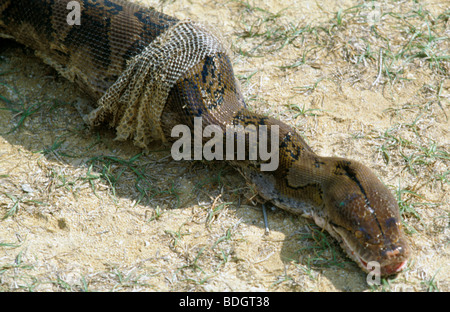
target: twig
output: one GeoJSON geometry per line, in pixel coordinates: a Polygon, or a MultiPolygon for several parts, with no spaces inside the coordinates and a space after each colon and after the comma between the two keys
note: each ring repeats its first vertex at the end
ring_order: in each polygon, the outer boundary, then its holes
{"type": "Polygon", "coordinates": [[[384,49],[380,48],[379,57],[379,69],[378,74],[376,79],[372,84],[372,86],[376,85],[379,81],[381,77],[382,71],[382,50],[384,49]]]}
{"type": "Polygon", "coordinates": [[[269,228],[268,223],[267,214],[265,206],[265,204],[262,204],[262,208],[264,220],[265,228],[265,235],[268,235],[270,231],[269,228]]]}

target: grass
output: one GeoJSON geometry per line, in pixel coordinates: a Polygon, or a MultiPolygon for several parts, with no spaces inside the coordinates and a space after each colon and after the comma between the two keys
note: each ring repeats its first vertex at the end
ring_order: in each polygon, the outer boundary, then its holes
{"type": "MultiPolygon", "coordinates": [[[[0,263],[0,276],[2,280],[11,278],[14,282],[14,287],[17,289],[21,289],[27,291],[33,291],[41,282],[33,274],[33,270],[36,268],[32,265],[22,260],[23,250],[20,250],[15,257],[12,263],[0,263]]],[[[0,290],[9,291],[10,289],[4,287],[2,282],[0,285],[0,290]]]]}
{"type": "MultiPolygon", "coordinates": [[[[289,8],[285,8],[275,13],[269,11],[260,7],[251,5],[248,1],[233,0],[235,2],[245,9],[241,11],[241,29],[238,36],[243,40],[240,42],[253,42],[253,47],[246,49],[237,45],[235,48],[239,54],[248,57],[262,57],[267,53],[272,53],[278,51],[291,44],[296,40],[300,40],[304,39],[304,35],[315,31],[309,25],[301,26],[292,22],[285,24],[279,22],[283,16],[283,12],[289,8]]],[[[305,53],[302,59],[306,59],[305,53]]],[[[308,50],[312,50],[311,46],[308,50]]]]}
{"type": "Polygon", "coordinates": [[[290,104],[289,106],[294,113],[292,118],[296,118],[300,116],[317,116],[319,115],[315,112],[318,111],[323,111],[320,109],[306,108],[305,105],[302,105],[301,107],[297,104],[290,104]]]}
{"type": "MultiPolygon", "coordinates": [[[[19,90],[10,84],[0,81],[0,88],[11,93],[16,100],[13,100],[1,94],[0,95],[0,102],[4,103],[6,107],[0,107],[0,110],[4,110],[9,111],[12,115],[12,119],[16,119],[15,125],[9,130],[1,134],[6,135],[14,133],[24,126],[26,121],[35,117],[38,113],[42,113],[44,108],[48,114],[54,112],[59,108],[70,104],[56,100],[32,100],[28,99],[19,92],[19,90]]],[[[58,142],[43,153],[50,152],[58,147],[63,142],[58,142]]],[[[0,73],[0,77],[6,75],[6,73],[0,73]]]]}
{"type": "MultiPolygon", "coordinates": [[[[439,161],[447,162],[450,158],[450,152],[443,146],[438,145],[433,139],[423,140],[424,139],[421,135],[417,135],[420,140],[411,139],[405,137],[405,131],[401,131],[399,127],[405,127],[405,124],[401,125],[397,125],[389,129],[380,137],[384,142],[378,148],[382,153],[387,165],[391,159],[390,153],[395,149],[404,163],[406,168],[410,171],[412,175],[417,175],[418,171],[430,166],[439,161]]],[[[411,131],[416,135],[415,131],[411,131]]]]}
{"type": "MultiPolygon", "coordinates": [[[[8,204],[5,203],[7,207],[5,213],[1,219],[1,220],[5,220],[5,219],[14,217],[17,213],[18,215],[21,205],[46,206],[44,205],[47,205],[43,202],[37,200],[29,199],[22,197],[19,198],[11,194],[7,193],[2,193],[12,201],[8,204]]],[[[1,203],[0,206],[1,208],[1,203]]]]}
{"type": "Polygon", "coordinates": [[[338,249],[333,239],[326,233],[322,230],[313,225],[310,228],[311,232],[298,235],[301,241],[312,241],[313,243],[306,247],[303,247],[298,250],[303,254],[304,249],[308,251],[308,254],[303,261],[306,266],[309,270],[314,269],[326,267],[334,267],[332,266],[343,267],[347,262],[352,263],[348,260],[343,260],[342,256],[342,252],[338,249]]]}
{"type": "Polygon", "coordinates": [[[16,124],[8,131],[1,134],[9,134],[14,132],[20,128],[24,123],[26,119],[34,114],[40,110],[42,106],[42,102],[35,102],[27,105],[20,92],[10,85],[2,82],[0,82],[0,86],[10,90],[15,94],[18,99],[17,101],[13,101],[0,94],[0,101],[6,104],[7,107],[0,107],[1,110],[8,110],[13,114],[13,118],[18,118],[16,124]]]}
{"type": "Polygon", "coordinates": [[[450,15],[450,9],[435,17],[419,4],[409,11],[397,12],[395,7],[391,6],[388,12],[381,13],[379,22],[375,24],[370,23],[370,13],[374,11],[369,4],[365,3],[346,9],[340,9],[330,21],[317,25],[295,25],[290,22],[283,22],[284,9],[278,12],[273,13],[244,1],[234,1],[240,4],[243,9],[241,17],[241,29],[238,33],[239,38],[247,46],[236,46],[235,51],[247,57],[255,57],[261,54],[276,53],[291,44],[300,50],[295,54],[301,57],[292,63],[281,67],[285,69],[294,69],[299,66],[308,64],[312,66],[328,52],[341,53],[341,58],[352,64],[364,66],[374,64],[379,58],[378,53],[382,55],[381,73],[383,79],[392,84],[398,83],[401,79],[407,79],[404,74],[416,61],[425,63],[429,68],[437,73],[445,75],[449,72],[446,63],[450,60],[449,47],[449,37],[445,33],[446,24],[450,15]],[[352,38],[345,43],[341,38],[352,38]]]}
{"type": "MultiPolygon", "coordinates": [[[[136,191],[139,195],[134,205],[142,204],[146,205],[155,198],[159,198],[166,197],[168,200],[175,199],[177,204],[173,207],[176,208],[180,205],[179,192],[173,183],[166,187],[162,188],[155,186],[155,178],[150,175],[146,169],[145,165],[146,161],[139,161],[143,153],[139,153],[127,159],[115,156],[103,155],[95,156],[88,159],[86,163],[88,169],[85,176],[76,177],[72,182],[67,183],[65,175],[58,178],[63,183],[58,187],[66,186],[67,184],[75,185],[78,181],[82,183],[88,182],[93,192],[97,197],[96,190],[96,181],[103,181],[109,186],[112,198],[117,202],[118,193],[117,188],[126,181],[133,180],[133,184],[136,191]]],[[[162,212],[157,212],[158,216],[162,212]]]]}
{"type": "Polygon", "coordinates": [[[440,290],[438,285],[436,281],[436,276],[439,272],[442,269],[438,269],[431,278],[423,282],[422,283],[426,289],[427,292],[439,292],[440,290]]]}
{"type": "Polygon", "coordinates": [[[7,193],[4,194],[11,199],[12,203],[12,205],[10,209],[8,209],[2,219],[4,220],[14,215],[18,212],[19,208],[20,199],[19,199],[12,195],[7,193]]]}

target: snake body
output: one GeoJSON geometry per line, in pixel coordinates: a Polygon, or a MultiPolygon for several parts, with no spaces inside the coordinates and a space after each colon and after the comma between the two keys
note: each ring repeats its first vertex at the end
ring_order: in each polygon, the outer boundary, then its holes
{"type": "MultiPolygon", "coordinates": [[[[276,119],[250,112],[246,107],[228,55],[223,52],[217,52],[202,59],[183,73],[171,88],[161,113],[160,126],[165,137],[171,137],[171,129],[179,123],[194,128],[194,117],[203,117],[203,127],[216,124],[226,133],[228,125],[278,126],[278,144],[279,167],[274,171],[260,171],[261,160],[232,161],[249,183],[253,184],[262,198],[289,212],[308,216],[333,236],[352,259],[365,271],[371,270],[367,266],[370,261],[378,261],[382,275],[395,274],[403,270],[410,255],[410,249],[402,230],[398,205],[393,195],[367,167],[358,162],[342,158],[317,156],[292,127],[276,119]]],[[[81,25],[68,25],[67,20],[69,0],[0,0],[0,34],[4,37],[11,38],[35,50],[37,55],[53,67],[62,75],[79,86],[93,102],[97,102],[127,68],[132,60],[150,44],[181,21],[146,7],[123,0],[83,0],[77,1],[81,6],[81,25]]]]}

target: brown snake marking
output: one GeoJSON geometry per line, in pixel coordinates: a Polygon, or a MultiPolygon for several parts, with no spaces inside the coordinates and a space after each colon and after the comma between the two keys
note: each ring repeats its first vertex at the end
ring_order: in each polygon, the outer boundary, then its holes
{"type": "MultiPolygon", "coordinates": [[[[226,132],[226,125],[279,125],[279,168],[272,172],[259,171],[259,161],[233,161],[232,163],[258,191],[261,197],[290,212],[312,217],[317,224],[326,230],[337,240],[352,259],[365,271],[368,261],[380,262],[382,275],[396,274],[403,269],[410,254],[410,249],[402,231],[398,205],[392,194],[367,167],[355,161],[332,157],[321,157],[315,154],[296,131],[286,124],[273,118],[259,115],[247,110],[228,56],[224,53],[218,53],[204,58],[182,75],[170,91],[161,116],[161,127],[166,138],[170,138],[170,131],[176,124],[183,124],[193,127],[193,117],[202,116],[204,125],[217,124],[226,132]]],[[[127,67],[127,62],[168,29],[179,22],[177,19],[148,8],[122,0],[106,1],[81,0],[81,26],[69,26],[66,21],[68,0],[0,0],[0,34],[30,47],[47,63],[53,66],[62,75],[79,86],[94,102],[98,101],[107,90],[127,67]]]]}

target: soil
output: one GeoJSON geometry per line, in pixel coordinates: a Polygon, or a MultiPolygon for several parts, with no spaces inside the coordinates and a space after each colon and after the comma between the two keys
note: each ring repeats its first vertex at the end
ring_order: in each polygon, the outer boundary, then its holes
{"type": "MultiPolygon", "coordinates": [[[[230,45],[235,73],[241,82],[247,105],[253,110],[276,117],[295,127],[319,155],[352,158],[369,166],[399,199],[405,229],[414,253],[404,272],[373,287],[367,284],[367,274],[348,258],[335,241],[309,220],[270,206],[267,210],[270,232],[266,233],[261,206],[248,199],[252,191],[238,172],[223,162],[173,161],[167,148],[158,146],[145,155],[130,142],[115,141],[113,129],[88,130],[75,106],[83,94],[25,47],[8,40],[0,40],[0,217],[0,290],[7,291],[289,291],[450,291],[449,219],[449,108],[450,86],[448,61],[442,61],[443,71],[438,71],[423,59],[399,59],[408,64],[397,78],[389,77],[385,70],[379,75],[379,46],[372,44],[372,57],[357,62],[358,40],[366,36],[369,43],[372,35],[361,28],[353,28],[345,13],[341,25],[337,14],[362,3],[358,1],[299,1],[291,0],[217,1],[184,0],[173,2],[142,1],[168,14],[200,21],[215,28],[230,45]],[[308,34],[284,45],[273,39],[278,32],[263,36],[248,35],[276,29],[285,30],[297,25],[315,27],[318,36],[308,34]],[[333,19],[340,28],[327,42],[320,27],[326,25],[332,32],[333,19]]],[[[435,17],[447,13],[447,27],[440,35],[449,40],[448,1],[422,1],[419,8],[435,17]]],[[[419,4],[404,2],[394,6],[382,1],[382,11],[417,12],[419,4]]],[[[405,34],[388,36],[394,42],[405,34]]]]}

